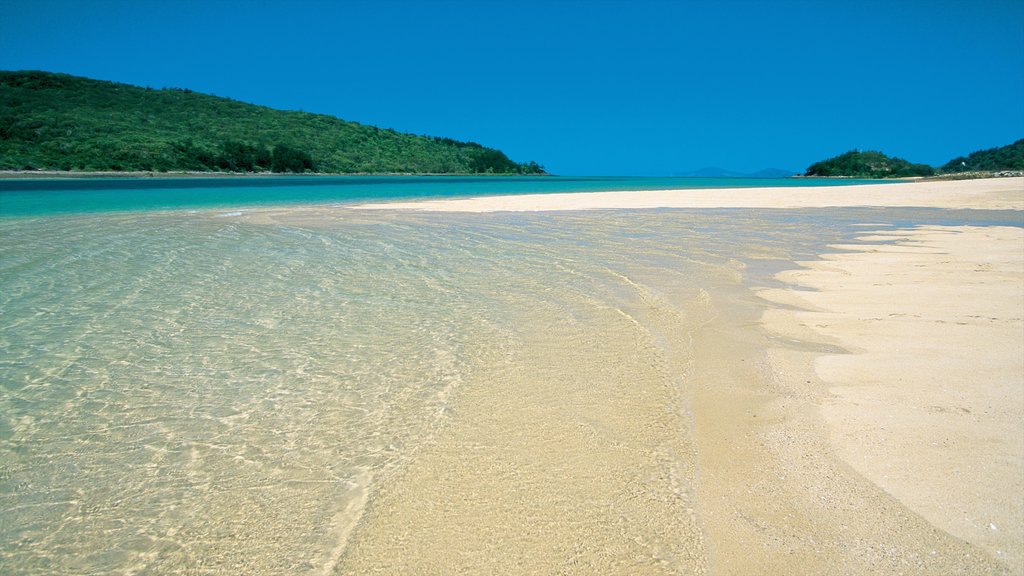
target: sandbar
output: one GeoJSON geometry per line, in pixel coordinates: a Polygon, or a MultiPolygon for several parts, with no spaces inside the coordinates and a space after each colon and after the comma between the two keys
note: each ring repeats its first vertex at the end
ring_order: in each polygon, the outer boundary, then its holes
{"type": "Polygon", "coordinates": [[[810,362],[818,388],[805,387],[807,403],[815,405],[838,457],[865,478],[937,528],[982,549],[1018,574],[1024,569],[1024,229],[1018,227],[923,226],[906,229],[882,229],[857,238],[856,244],[830,246],[834,251],[777,276],[795,289],[763,289],[759,295],[777,305],[765,311],[761,322],[784,342],[796,341],[841,347],[842,353],[800,354],[785,345],[772,348],[781,374],[794,374],[793,363],[810,362]]]}
{"type": "MultiPolygon", "coordinates": [[[[489,375],[490,385],[465,392],[462,415],[398,482],[387,487],[342,562],[343,572],[401,571],[538,572],[554,568],[567,573],[862,574],[1006,574],[1024,571],[1024,226],[887,226],[864,222],[862,232],[775,276],[772,286],[711,287],[706,303],[656,302],[643,332],[658,334],[660,365],[650,373],[645,355],[557,326],[543,328],[537,349],[556,349],[567,341],[590,341],[573,364],[587,366],[587,353],[620,354],[621,373],[578,373],[555,389],[533,372],[558,371],[569,358],[551,357],[528,372],[489,375]],[[682,413],[684,427],[671,423],[682,413]]],[[[451,212],[550,211],[673,208],[827,209],[862,206],[1024,211],[1024,178],[999,179],[823,187],[574,193],[367,204],[355,208],[451,212]]],[[[609,310],[601,322],[628,336],[640,325],[609,310]]]]}
{"type": "Polygon", "coordinates": [[[877,207],[911,207],[959,209],[1024,210],[1024,178],[992,178],[960,181],[920,181],[858,185],[757,188],[734,188],[624,191],[486,196],[457,199],[367,203],[353,206],[360,209],[392,209],[449,212],[560,211],[612,209],[691,208],[815,208],[872,206],[877,207]]]}

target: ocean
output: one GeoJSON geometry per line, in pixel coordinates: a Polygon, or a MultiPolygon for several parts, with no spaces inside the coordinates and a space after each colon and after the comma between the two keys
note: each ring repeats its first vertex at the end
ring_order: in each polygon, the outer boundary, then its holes
{"type": "Polygon", "coordinates": [[[1013,214],[917,210],[671,210],[459,215],[352,210],[344,203],[372,199],[640,187],[623,179],[367,178],[284,180],[0,181],[0,569],[9,574],[87,573],[320,574],[368,571],[412,548],[407,540],[427,530],[403,532],[439,519],[424,502],[472,503],[480,517],[496,520],[489,533],[454,515],[443,521],[462,542],[508,533],[509,551],[543,547],[533,559],[558,558],[585,531],[596,563],[608,549],[629,561],[613,565],[628,572],[656,565],[650,548],[701,559],[706,551],[692,508],[696,480],[688,372],[694,361],[693,340],[717,321],[754,325],[763,306],[752,289],[773,284],[772,274],[822,252],[830,242],[853,242],[863,223],[1017,221],[1013,214]],[[624,497],[641,479],[652,502],[624,497]],[[480,454],[463,466],[442,466],[452,454],[480,454]]]}
{"type": "Polygon", "coordinates": [[[242,178],[166,178],[0,179],[0,217],[92,212],[247,207],[278,205],[327,204],[491,195],[623,190],[844,185],[881,182],[871,180],[801,178],[797,179],[604,177],[338,176],[262,176],[242,178]]]}

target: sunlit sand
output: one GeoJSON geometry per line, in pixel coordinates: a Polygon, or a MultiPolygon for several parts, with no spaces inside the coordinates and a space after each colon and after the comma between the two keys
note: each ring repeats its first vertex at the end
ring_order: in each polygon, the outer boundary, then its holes
{"type": "MultiPolygon", "coordinates": [[[[632,460],[617,497],[586,489],[586,479],[598,477],[608,490],[617,457],[571,440],[588,438],[559,429],[578,420],[587,403],[540,381],[532,393],[530,371],[517,376],[516,396],[507,398],[504,385],[466,395],[466,413],[387,495],[349,558],[354,573],[369,567],[456,566],[507,571],[540,569],[738,574],[847,573],[999,573],[1024,567],[1024,232],[1020,227],[932,226],[894,227],[864,220],[861,233],[776,276],[781,285],[756,290],[763,303],[757,317],[718,290],[707,309],[694,302],[673,307],[691,322],[673,331],[669,311],[651,311],[645,334],[660,333],[662,342],[689,342],[682,360],[672,361],[671,344],[661,349],[668,374],[681,374],[681,398],[652,396],[637,366],[609,377],[608,384],[626,384],[635,396],[611,389],[599,393],[605,404],[599,420],[650,432],[659,426],[654,407],[633,414],[632,403],[657,399],[657,404],[689,415],[679,432],[691,443],[674,447],[671,436],[638,438],[636,447],[616,442],[632,460]],[[630,501],[629,486],[649,502],[639,516],[675,537],[639,536],[637,549],[615,548],[616,523],[630,516],[614,510],[630,501]],[[582,500],[570,507],[592,521],[574,524],[564,505],[575,489],[582,500]],[[558,547],[565,529],[583,544],[573,550],[558,547]],[[676,464],[644,473],[667,451],[676,464]],[[525,542],[535,530],[539,547],[525,542]],[[517,435],[515,422],[531,423],[517,435]],[[593,465],[607,473],[586,472],[593,465]]],[[[1022,210],[1024,181],[1020,178],[821,189],[698,190],[518,196],[367,205],[360,208],[461,212],[612,210],[650,208],[815,208],[868,206],[1022,210]]],[[[577,374],[592,384],[606,381],[584,372],[577,374]]],[[[629,349],[623,357],[610,365],[628,366],[629,349]]]]}
{"type": "Polygon", "coordinates": [[[365,209],[407,209],[427,211],[470,212],[672,208],[812,208],[868,206],[881,207],[908,207],[982,209],[1024,209],[1024,178],[1001,178],[963,181],[925,181],[896,184],[874,184],[837,187],[763,188],[663,190],[498,196],[458,199],[364,204],[357,207],[365,209]]]}
{"type": "Polygon", "coordinates": [[[187,572],[200,567],[211,573],[945,574],[1012,573],[1021,571],[1024,478],[1024,179],[817,188],[567,194],[374,205],[375,210],[317,205],[220,211],[101,214],[3,220],[0,303],[4,321],[0,434],[0,531],[7,536],[0,563],[16,572],[187,572]]]}

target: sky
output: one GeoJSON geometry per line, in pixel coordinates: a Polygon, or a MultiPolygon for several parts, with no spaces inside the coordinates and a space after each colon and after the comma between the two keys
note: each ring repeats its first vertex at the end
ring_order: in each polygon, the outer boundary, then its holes
{"type": "Polygon", "coordinates": [[[555,174],[668,176],[711,166],[743,171],[777,168],[801,171],[813,162],[854,149],[874,150],[935,166],[975,150],[1005,145],[1024,137],[1024,1],[807,0],[777,1],[458,1],[0,0],[0,69],[53,71],[156,88],[180,87],[281,109],[322,113],[404,132],[456,138],[499,148],[517,162],[535,160],[555,174]]]}

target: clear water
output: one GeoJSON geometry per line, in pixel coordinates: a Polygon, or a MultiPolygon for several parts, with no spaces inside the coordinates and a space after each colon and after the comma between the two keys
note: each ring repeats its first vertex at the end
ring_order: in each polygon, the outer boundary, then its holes
{"type": "Polygon", "coordinates": [[[880,181],[821,179],[672,178],[565,177],[452,177],[303,176],[299,177],[98,179],[72,180],[44,179],[0,179],[0,216],[13,216],[112,211],[200,208],[320,203],[347,203],[383,200],[510,194],[522,194],[590,191],[742,187],[838,186],[880,181]]]}
{"type": "MultiPolygon", "coordinates": [[[[323,206],[248,210],[93,212],[91,203],[76,214],[0,218],[0,573],[330,573],[374,554],[363,545],[359,558],[349,558],[348,545],[379,491],[460,415],[460,397],[497,386],[513,398],[524,378],[556,391],[570,381],[579,391],[613,378],[631,377],[631,385],[679,388],[678,428],[685,444],[686,387],[668,357],[686,359],[688,334],[719,306],[753,306],[748,286],[770,282],[772,272],[864,231],[855,222],[976,220],[979,213],[934,211],[692,211],[678,210],[565,214],[446,215],[360,212],[323,206]]],[[[642,525],[669,547],[682,539],[640,513],[642,525]]],[[[1015,223],[1017,214],[984,213],[987,222],[1015,223]]],[[[572,502],[593,502],[582,492],[572,502]]]]}

